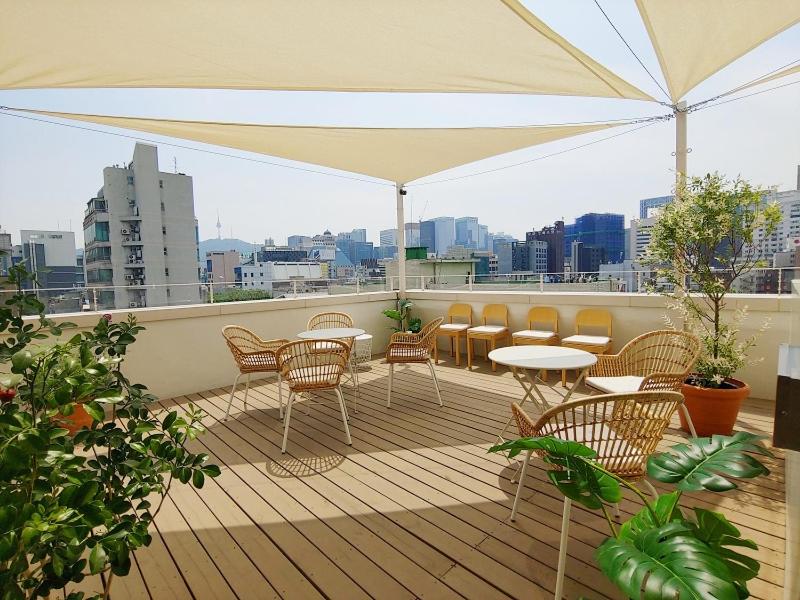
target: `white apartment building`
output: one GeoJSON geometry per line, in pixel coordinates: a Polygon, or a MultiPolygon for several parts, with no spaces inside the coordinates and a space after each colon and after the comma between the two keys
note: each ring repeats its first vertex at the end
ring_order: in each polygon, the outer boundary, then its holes
{"type": "MultiPolygon", "coordinates": [[[[781,252],[796,246],[796,240],[800,240],[800,189],[785,191],[769,193],[765,198],[765,202],[777,202],[781,210],[783,218],[774,233],[768,235],[761,229],[756,231],[754,237],[754,245],[758,251],[761,258],[772,264],[773,257],[776,253],[781,252]]],[[[800,187],[800,168],[799,166],[798,186],[800,187]]]]}
{"type": "Polygon", "coordinates": [[[635,261],[640,261],[645,254],[650,243],[652,234],[652,229],[658,219],[658,215],[646,218],[632,219],[628,231],[629,238],[630,260],[635,261]]]}
{"type": "Polygon", "coordinates": [[[315,235],[312,239],[312,246],[310,254],[311,257],[317,260],[324,261],[331,261],[335,260],[336,252],[336,237],[332,235],[329,230],[325,230],[322,235],[315,235]]]}
{"type": "Polygon", "coordinates": [[[242,289],[260,289],[273,293],[276,282],[284,283],[290,280],[318,280],[323,279],[322,272],[322,267],[319,263],[309,262],[282,262],[271,261],[267,262],[257,262],[253,264],[243,265],[237,268],[241,273],[241,279],[242,289]]]}
{"type": "Polygon", "coordinates": [[[96,296],[98,305],[107,308],[129,308],[199,303],[201,298],[198,267],[199,255],[194,208],[192,178],[184,174],[160,172],[158,166],[157,147],[148,144],[136,143],[132,159],[128,165],[107,167],[103,170],[103,186],[95,197],[88,202],[84,220],[84,234],[87,287],[96,288],[90,299],[96,296]]]}

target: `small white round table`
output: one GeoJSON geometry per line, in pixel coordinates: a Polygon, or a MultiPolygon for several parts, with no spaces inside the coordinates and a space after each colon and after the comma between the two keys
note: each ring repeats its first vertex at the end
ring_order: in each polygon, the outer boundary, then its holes
{"type": "Polygon", "coordinates": [[[354,367],[354,339],[366,333],[364,329],[358,328],[321,328],[319,329],[309,330],[298,333],[297,337],[301,339],[322,341],[327,340],[350,340],[351,354],[348,364],[350,373],[350,379],[354,388],[354,412],[358,414],[358,400],[359,390],[358,371],[354,367]]]}
{"type": "MultiPolygon", "coordinates": [[[[565,369],[578,370],[579,374],[572,386],[562,398],[562,402],[566,402],[585,377],[589,370],[597,361],[596,356],[586,351],[558,346],[519,345],[500,348],[490,352],[488,358],[497,363],[510,367],[514,376],[523,388],[525,395],[520,403],[520,407],[529,399],[543,412],[551,407],[537,384],[549,385],[538,377],[542,370],[560,371],[565,369]]],[[[514,418],[512,416],[498,436],[500,440],[505,441],[503,436],[514,418]]]]}
{"type": "Polygon", "coordinates": [[[297,334],[297,337],[302,339],[319,340],[342,339],[354,338],[365,333],[365,330],[358,328],[323,328],[304,331],[297,334]]]}

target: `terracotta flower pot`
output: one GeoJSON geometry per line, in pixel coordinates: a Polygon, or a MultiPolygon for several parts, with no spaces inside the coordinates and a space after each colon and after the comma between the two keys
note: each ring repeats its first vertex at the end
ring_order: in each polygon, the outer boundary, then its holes
{"type": "MultiPolygon", "coordinates": [[[[726,435],[731,435],[742,403],[750,394],[750,387],[746,383],[729,377],[725,382],[731,387],[721,388],[706,388],[684,383],[681,390],[684,396],[686,406],[691,418],[698,436],[704,437],[715,434],[726,435]]],[[[678,413],[683,431],[689,431],[688,425],[682,411],[678,413]]]]}
{"type": "Polygon", "coordinates": [[[82,404],[76,403],[72,414],[68,415],[58,415],[57,418],[61,426],[69,430],[69,434],[73,436],[84,427],[90,428],[93,421],[92,417],[87,413],[82,404]]]}

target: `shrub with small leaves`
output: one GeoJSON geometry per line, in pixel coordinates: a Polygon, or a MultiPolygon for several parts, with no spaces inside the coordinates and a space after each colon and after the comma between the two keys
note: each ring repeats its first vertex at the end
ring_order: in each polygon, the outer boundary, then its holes
{"type": "Polygon", "coordinates": [[[201,488],[206,477],[216,477],[221,471],[204,454],[191,452],[187,444],[204,431],[201,421],[203,413],[191,404],[182,412],[161,410],[143,385],[129,382],[120,368],[129,347],[143,329],[132,315],[118,324],[102,317],[92,330],[78,333],[66,341],[57,340],[73,324],[57,324],[44,316],[44,306],[21,286],[28,274],[18,265],[12,275],[18,292],[0,308],[0,333],[5,336],[0,345],[0,388],[15,389],[17,394],[0,406],[0,596],[5,600],[57,597],[78,600],[88,597],[83,592],[69,591],[70,584],[98,574],[98,592],[91,598],[107,598],[115,576],[127,576],[131,566],[131,553],[151,543],[149,528],[174,480],[201,488]],[[81,429],[72,437],[62,425],[80,403],[92,418],[91,427],[81,429]],[[22,316],[38,314],[36,323],[22,316]]]}

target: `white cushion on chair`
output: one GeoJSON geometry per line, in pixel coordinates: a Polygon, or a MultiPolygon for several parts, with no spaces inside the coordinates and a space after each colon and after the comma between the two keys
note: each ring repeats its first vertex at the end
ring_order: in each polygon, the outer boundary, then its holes
{"type": "Polygon", "coordinates": [[[439,330],[454,331],[463,331],[469,328],[469,324],[453,323],[446,323],[448,324],[443,324],[439,326],[439,330]]]}
{"type": "Polygon", "coordinates": [[[512,337],[526,338],[533,339],[539,339],[543,340],[550,339],[556,336],[554,332],[538,330],[522,330],[524,331],[513,332],[512,337]]]}
{"type": "Polygon", "coordinates": [[[611,341],[611,337],[602,336],[578,335],[574,335],[562,339],[562,344],[567,343],[571,343],[587,345],[605,346],[611,341]]]}
{"type": "Polygon", "coordinates": [[[468,328],[468,333],[473,334],[495,334],[507,331],[507,327],[501,326],[481,325],[483,326],[479,326],[468,328]]]}
{"type": "Polygon", "coordinates": [[[285,377],[288,380],[304,384],[326,384],[334,386],[338,375],[330,366],[308,366],[289,370],[285,377]]]}
{"type": "Polygon", "coordinates": [[[615,377],[586,377],[586,384],[599,390],[606,393],[625,393],[638,391],[645,377],[631,376],[617,376],[615,377]]]}

